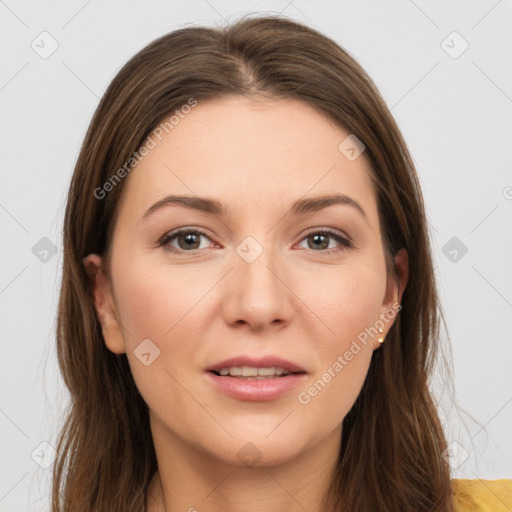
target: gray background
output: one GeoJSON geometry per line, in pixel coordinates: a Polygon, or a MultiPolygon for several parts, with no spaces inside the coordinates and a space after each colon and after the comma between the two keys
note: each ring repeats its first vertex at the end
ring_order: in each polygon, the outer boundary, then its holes
{"type": "Polygon", "coordinates": [[[0,290],[1,312],[0,426],[1,432],[0,511],[48,510],[48,489],[52,454],[50,446],[56,439],[66,395],[56,367],[54,331],[61,262],[61,227],[65,196],[75,160],[91,116],[105,88],[124,62],[149,41],[177,27],[231,21],[245,12],[281,12],[321,30],[346,48],[364,67],[377,84],[403,132],[418,169],[428,209],[439,283],[452,349],[446,339],[444,352],[453,365],[456,399],[467,414],[451,406],[448,388],[440,372],[432,385],[441,397],[440,410],[451,444],[454,478],[512,478],[512,328],[512,1],[448,2],[409,1],[279,1],[232,3],[218,0],[178,2],[77,1],[35,2],[0,1],[0,97],[1,107],[0,130],[1,160],[0,218],[2,233],[0,290]],[[53,44],[59,47],[48,56],[53,44]]]}

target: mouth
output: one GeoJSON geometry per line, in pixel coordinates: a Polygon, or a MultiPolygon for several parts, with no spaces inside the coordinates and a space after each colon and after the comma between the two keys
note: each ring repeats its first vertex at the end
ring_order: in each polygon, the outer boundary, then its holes
{"type": "Polygon", "coordinates": [[[275,356],[269,356],[257,358],[249,356],[238,356],[217,363],[205,369],[209,381],[215,389],[222,393],[238,400],[253,401],[269,401],[285,396],[295,388],[304,383],[307,374],[306,370],[297,364],[275,356]]]}

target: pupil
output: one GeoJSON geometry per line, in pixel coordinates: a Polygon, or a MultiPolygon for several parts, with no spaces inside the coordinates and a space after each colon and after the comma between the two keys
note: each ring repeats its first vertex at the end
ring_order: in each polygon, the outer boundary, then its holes
{"type": "Polygon", "coordinates": [[[186,241],[185,247],[180,243],[181,248],[189,248],[196,249],[199,245],[199,241],[198,243],[199,238],[197,234],[198,233],[188,233],[188,234],[180,236],[179,239],[181,240],[185,239],[186,241]],[[194,238],[198,238],[195,241],[194,238]]]}
{"type": "Polygon", "coordinates": [[[309,237],[309,238],[314,240],[316,242],[315,243],[321,241],[321,242],[321,246],[317,245],[316,244],[316,248],[320,247],[323,248],[327,248],[328,246],[328,237],[324,234],[316,234],[309,237]],[[321,238],[323,239],[322,241],[319,239],[321,238]]]}

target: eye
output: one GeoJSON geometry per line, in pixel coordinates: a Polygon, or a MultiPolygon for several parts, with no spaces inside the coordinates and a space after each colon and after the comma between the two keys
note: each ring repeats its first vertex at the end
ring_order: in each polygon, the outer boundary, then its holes
{"type": "Polygon", "coordinates": [[[306,237],[301,240],[307,241],[308,247],[314,251],[328,253],[341,251],[352,247],[351,243],[348,239],[337,232],[328,228],[310,232],[306,237]],[[337,242],[341,247],[337,249],[331,245],[331,241],[337,242]]]}
{"type": "MultiPolygon", "coordinates": [[[[168,233],[157,243],[167,251],[176,253],[181,252],[192,252],[206,248],[200,244],[202,237],[211,241],[210,237],[200,230],[187,228],[168,233]]],[[[328,228],[324,229],[310,232],[302,241],[307,241],[308,248],[316,252],[328,253],[341,251],[352,247],[351,241],[337,232],[328,228]],[[331,241],[338,242],[339,248],[332,247],[331,241]]]]}
{"type": "Polygon", "coordinates": [[[192,252],[196,250],[202,249],[201,244],[201,236],[210,240],[210,239],[206,234],[199,230],[193,229],[180,229],[180,230],[166,234],[159,242],[159,246],[163,246],[165,250],[172,252],[192,252]],[[178,246],[172,244],[172,242],[176,242],[178,246]]]}

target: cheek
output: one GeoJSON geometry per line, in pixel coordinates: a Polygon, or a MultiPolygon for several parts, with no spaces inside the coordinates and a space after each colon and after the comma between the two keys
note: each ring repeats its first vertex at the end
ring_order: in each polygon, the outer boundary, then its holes
{"type": "MultiPolygon", "coordinates": [[[[314,375],[300,391],[298,395],[298,401],[305,409],[306,416],[311,419],[321,417],[326,429],[332,428],[344,418],[356,400],[366,377],[373,352],[372,328],[379,317],[379,311],[385,291],[385,275],[384,270],[371,265],[363,266],[339,268],[334,273],[315,276],[316,287],[308,286],[309,292],[305,300],[320,318],[315,325],[317,342],[315,348],[317,359],[314,375]]],[[[306,294],[305,287],[302,294],[306,294]]]]}
{"type": "Polygon", "coordinates": [[[188,271],[178,267],[165,267],[151,262],[150,258],[138,257],[134,256],[129,263],[124,260],[118,267],[118,272],[116,276],[116,294],[119,298],[119,311],[125,330],[125,338],[130,348],[134,349],[143,339],[148,338],[154,341],[160,347],[176,338],[176,333],[188,322],[195,306],[208,289],[208,280],[193,278],[193,271],[188,271]]]}
{"type": "Polygon", "coordinates": [[[198,317],[205,303],[200,301],[212,286],[212,279],[206,279],[198,275],[197,268],[164,267],[152,264],[142,257],[137,259],[133,254],[130,261],[124,260],[118,263],[118,272],[114,277],[116,284],[116,295],[118,299],[118,313],[122,321],[126,353],[136,385],[144,399],[153,410],[184,410],[190,407],[190,398],[182,387],[189,388],[193,362],[205,339],[201,334],[203,326],[198,317]]]}
{"type": "Polygon", "coordinates": [[[372,261],[365,264],[332,267],[321,272],[305,273],[308,278],[296,282],[301,284],[297,294],[316,316],[311,316],[310,326],[315,329],[317,337],[323,325],[323,334],[322,339],[331,341],[325,346],[329,351],[331,348],[342,349],[345,343],[356,337],[367,328],[375,324],[379,317],[379,311],[384,297],[386,280],[384,268],[372,261]]]}

